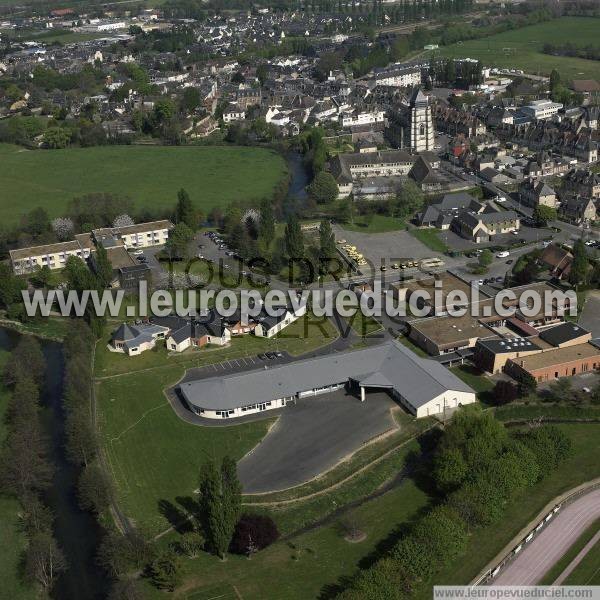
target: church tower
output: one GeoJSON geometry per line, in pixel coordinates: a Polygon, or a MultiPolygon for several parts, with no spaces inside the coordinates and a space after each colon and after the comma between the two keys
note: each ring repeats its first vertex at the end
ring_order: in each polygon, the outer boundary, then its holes
{"type": "Polygon", "coordinates": [[[433,151],[434,147],[434,131],[432,113],[428,98],[424,95],[419,87],[415,87],[410,100],[410,147],[413,152],[433,151]]]}

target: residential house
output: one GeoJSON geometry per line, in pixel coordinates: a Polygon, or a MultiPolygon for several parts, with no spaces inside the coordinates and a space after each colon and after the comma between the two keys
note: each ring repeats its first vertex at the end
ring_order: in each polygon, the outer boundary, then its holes
{"type": "Polygon", "coordinates": [[[541,205],[551,208],[557,208],[557,201],[556,192],[547,184],[543,180],[529,179],[523,181],[519,186],[519,192],[521,200],[524,204],[534,208],[541,205]]]}

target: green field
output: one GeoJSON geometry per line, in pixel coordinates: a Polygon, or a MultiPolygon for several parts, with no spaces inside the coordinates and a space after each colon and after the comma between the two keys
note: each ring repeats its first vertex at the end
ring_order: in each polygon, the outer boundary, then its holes
{"type": "Polygon", "coordinates": [[[600,585],[600,542],[597,542],[590,550],[567,578],[563,584],[566,585],[600,585]]]}
{"type": "Polygon", "coordinates": [[[444,253],[448,251],[448,248],[439,235],[439,230],[435,229],[411,229],[410,233],[417,239],[430,249],[436,252],[444,253]]]}
{"type": "Polygon", "coordinates": [[[557,57],[541,53],[544,43],[562,44],[568,42],[583,46],[591,44],[597,46],[600,27],[600,19],[594,18],[564,17],[551,21],[517,29],[477,40],[471,40],[443,47],[436,51],[445,56],[459,58],[473,58],[481,61],[485,66],[505,68],[521,69],[527,73],[549,75],[552,69],[557,69],[565,80],[580,79],[600,79],[600,62],[570,57],[557,57]]]}
{"type": "MultiPolygon", "coordinates": [[[[250,561],[244,557],[229,555],[226,562],[204,553],[196,559],[184,561],[185,592],[177,596],[189,600],[264,600],[307,600],[319,597],[324,587],[338,583],[340,578],[352,575],[360,561],[376,551],[378,544],[394,534],[397,524],[410,522],[427,504],[429,497],[410,480],[400,486],[352,510],[343,519],[351,518],[358,528],[366,534],[366,538],[357,544],[345,541],[340,519],[294,538],[288,542],[278,542],[253,557],[250,561]]],[[[145,589],[153,599],[165,598],[164,594],[148,585],[145,589]]],[[[175,540],[175,536],[161,540],[161,546],[175,540]]]]}
{"type": "Polygon", "coordinates": [[[63,215],[71,199],[88,193],[103,192],[122,194],[131,197],[138,209],[169,210],[174,206],[178,189],[185,187],[197,208],[207,211],[214,207],[225,209],[230,202],[237,200],[260,199],[271,194],[275,186],[288,171],[284,159],[276,153],[267,149],[238,147],[179,147],[113,146],[29,151],[17,146],[0,144],[0,220],[4,223],[16,223],[21,215],[38,206],[43,206],[52,217],[63,215]]]}
{"type": "Polygon", "coordinates": [[[176,368],[150,371],[141,375],[135,374],[104,380],[97,388],[97,407],[102,439],[107,453],[109,465],[118,488],[118,500],[126,515],[132,518],[141,531],[152,536],[169,527],[168,510],[174,514],[183,509],[177,498],[190,498],[197,487],[200,466],[210,458],[218,459],[227,454],[238,460],[266,435],[270,420],[227,427],[200,427],[187,424],[178,418],[161,390],[177,381],[184,373],[184,369],[176,368]]]}

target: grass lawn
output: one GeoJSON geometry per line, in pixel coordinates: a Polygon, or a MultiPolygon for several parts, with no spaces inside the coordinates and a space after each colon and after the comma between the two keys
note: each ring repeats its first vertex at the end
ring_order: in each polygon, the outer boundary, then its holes
{"type": "MultiPolygon", "coordinates": [[[[585,546],[598,531],[600,527],[600,519],[591,525],[569,549],[563,556],[546,574],[540,582],[540,585],[552,585],[556,580],[570,564],[585,546]]],[[[600,568],[600,560],[596,566],[600,568]]],[[[581,585],[586,582],[580,581],[581,585]]],[[[575,575],[574,571],[571,575],[575,575]]]]}
{"type": "Polygon", "coordinates": [[[359,309],[353,316],[346,319],[346,320],[353,330],[360,336],[367,336],[375,332],[383,330],[382,325],[372,317],[364,315],[359,309]]]}
{"type": "Polygon", "coordinates": [[[96,386],[97,406],[101,436],[116,485],[119,502],[126,515],[134,519],[137,526],[146,534],[156,534],[170,526],[169,517],[181,520],[181,506],[177,499],[191,497],[197,488],[199,468],[209,458],[219,459],[227,454],[238,460],[264,437],[272,420],[225,427],[199,427],[188,424],[178,419],[161,390],[177,381],[185,373],[181,367],[146,372],[142,375],[134,374],[103,381],[96,386]]]}
{"type": "MultiPolygon", "coordinates": [[[[250,561],[242,557],[230,555],[225,563],[204,553],[197,559],[184,561],[184,584],[181,597],[191,600],[205,600],[217,598],[225,600],[261,600],[267,597],[271,600],[311,599],[319,597],[323,587],[335,584],[340,578],[352,575],[360,562],[376,550],[377,545],[393,535],[398,524],[410,522],[428,502],[428,497],[409,480],[398,487],[370,501],[351,511],[348,516],[367,536],[362,542],[352,543],[345,541],[340,520],[298,536],[287,542],[278,542],[253,557],[250,561]]],[[[164,598],[164,594],[147,585],[150,598],[164,598]]],[[[165,538],[165,544],[172,540],[165,538]]]]}
{"type": "Polygon", "coordinates": [[[469,365],[462,365],[460,366],[450,368],[451,371],[473,389],[477,394],[480,401],[487,402],[494,386],[494,382],[477,369],[469,365]]]}
{"type": "Polygon", "coordinates": [[[44,338],[55,339],[63,339],[67,333],[68,325],[68,318],[56,317],[46,317],[48,318],[39,317],[34,320],[23,323],[17,323],[13,321],[9,322],[3,325],[20,332],[29,332],[44,338]]]}
{"type": "Polygon", "coordinates": [[[447,252],[448,248],[444,242],[440,238],[438,229],[411,229],[410,232],[413,236],[433,251],[443,253],[447,252]]]}
{"type": "Polygon", "coordinates": [[[241,147],[182,147],[112,146],[58,150],[25,150],[17,146],[0,144],[0,162],[2,169],[0,192],[0,219],[5,223],[16,223],[21,215],[38,206],[43,206],[52,217],[63,215],[69,202],[74,197],[93,192],[106,192],[123,194],[131,197],[138,209],[170,209],[175,205],[177,192],[182,186],[187,190],[196,207],[206,211],[216,206],[224,208],[233,200],[262,198],[271,194],[274,187],[288,171],[284,159],[273,151],[259,148],[241,147]]]}
{"type": "Polygon", "coordinates": [[[421,357],[427,357],[429,356],[423,349],[418,346],[411,340],[407,336],[401,335],[396,338],[398,342],[410,349],[414,353],[421,357]]]}
{"type": "MultiPolygon", "coordinates": [[[[488,562],[493,559],[514,536],[543,509],[546,504],[554,498],[584,482],[591,480],[600,475],[600,466],[597,460],[600,440],[600,424],[564,424],[559,426],[573,442],[573,455],[562,463],[559,468],[545,479],[531,488],[508,506],[500,523],[475,530],[470,537],[467,553],[454,561],[434,578],[438,585],[457,585],[466,584],[478,575],[488,562]]],[[[417,596],[423,599],[431,597],[431,588],[417,596]]]]}
{"type": "Polygon", "coordinates": [[[585,556],[579,564],[567,578],[562,585],[600,585],[600,541],[596,543],[585,556]]]}
{"type": "Polygon", "coordinates": [[[143,371],[149,369],[168,369],[174,366],[195,367],[245,356],[252,356],[272,350],[286,351],[294,355],[300,355],[317,349],[334,341],[339,334],[335,326],[327,318],[318,318],[308,313],[271,339],[249,335],[233,337],[230,344],[224,347],[210,346],[199,349],[191,348],[181,353],[168,353],[164,344],[159,342],[156,347],[137,356],[129,356],[109,351],[107,347],[112,330],[117,328],[117,323],[112,323],[105,336],[98,343],[96,349],[95,375],[99,377],[143,371]]]}
{"type": "MultiPolygon", "coordinates": [[[[0,573],[2,573],[2,588],[4,597],[16,600],[34,599],[37,595],[35,590],[22,582],[19,575],[19,565],[21,558],[21,554],[26,545],[26,538],[21,529],[19,516],[20,506],[17,500],[11,497],[0,496],[0,541],[0,573]]],[[[9,397],[7,390],[0,383],[0,445],[4,440],[7,433],[4,417],[9,397]]],[[[0,353],[0,371],[3,369],[9,353],[3,349],[0,353]]]]}
{"type": "Polygon", "coordinates": [[[557,69],[564,80],[581,79],[600,79],[600,62],[577,58],[552,56],[541,53],[544,43],[562,44],[570,42],[580,46],[597,44],[600,19],[594,18],[566,17],[510,31],[477,40],[471,40],[440,48],[437,52],[444,56],[460,58],[467,57],[480,60],[484,66],[519,69],[528,73],[549,75],[552,69],[557,69]]]}
{"type": "Polygon", "coordinates": [[[377,214],[366,216],[366,215],[354,217],[353,223],[345,223],[341,225],[346,230],[366,233],[382,233],[406,229],[406,224],[404,220],[389,216],[377,214]]]}

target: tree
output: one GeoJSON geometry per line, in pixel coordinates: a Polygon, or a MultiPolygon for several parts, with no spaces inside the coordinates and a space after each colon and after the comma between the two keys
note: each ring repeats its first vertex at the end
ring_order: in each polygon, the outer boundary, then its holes
{"type": "Polygon", "coordinates": [[[229,456],[225,456],[222,461],[221,468],[221,485],[222,507],[225,523],[225,533],[228,539],[228,546],[231,541],[235,528],[240,516],[242,499],[242,487],[237,475],[237,470],[236,461],[229,456]]]}
{"type": "Polygon", "coordinates": [[[189,258],[190,243],[194,236],[193,232],[184,222],[176,224],[169,233],[169,237],[165,245],[165,254],[172,260],[183,260],[189,258]]]}
{"type": "Polygon", "coordinates": [[[275,542],[279,537],[279,532],[275,523],[269,516],[253,514],[243,514],[236,525],[230,549],[232,553],[248,555],[265,548],[275,542]]]}
{"type": "Polygon", "coordinates": [[[287,254],[289,258],[298,260],[304,258],[304,239],[297,216],[293,213],[289,218],[285,228],[284,236],[287,254]]]}
{"type": "Polygon", "coordinates": [[[210,461],[204,465],[201,471],[200,485],[201,511],[205,524],[204,528],[207,536],[207,540],[210,550],[223,559],[231,538],[227,536],[227,526],[226,517],[222,510],[221,500],[222,496],[222,491],[219,471],[217,469],[214,462],[210,461]]]}
{"type": "Polygon", "coordinates": [[[585,284],[589,273],[589,261],[585,244],[581,238],[575,242],[573,249],[573,259],[569,276],[569,282],[577,288],[580,284],[585,284]]]}
{"type": "Polygon", "coordinates": [[[72,236],[74,231],[74,225],[73,220],[67,217],[58,217],[51,221],[51,225],[52,229],[57,237],[61,241],[69,240],[72,236]]]}
{"type": "Polygon", "coordinates": [[[259,248],[260,248],[264,258],[268,258],[269,249],[275,238],[275,219],[274,219],[272,203],[270,199],[266,198],[261,203],[258,231],[259,237],[259,248]]]}
{"type": "Polygon", "coordinates": [[[319,231],[319,257],[322,264],[326,267],[328,263],[328,261],[335,257],[336,253],[335,235],[332,230],[329,220],[324,220],[320,222],[319,231]]]}
{"type": "Polygon", "coordinates": [[[410,179],[403,183],[396,197],[396,212],[398,217],[403,218],[409,217],[422,208],[424,203],[424,196],[422,191],[415,182],[410,179]]]}
{"type": "Polygon", "coordinates": [[[58,575],[67,569],[67,564],[63,554],[49,530],[35,534],[31,537],[25,552],[25,571],[29,579],[33,581],[37,581],[46,591],[50,590],[58,575]]]}
{"type": "Polygon", "coordinates": [[[38,339],[32,336],[20,336],[17,344],[10,354],[4,368],[4,385],[12,385],[29,380],[39,387],[43,384],[46,371],[46,362],[38,339]]]}
{"type": "Polygon", "coordinates": [[[147,544],[141,536],[134,532],[127,532],[122,535],[119,533],[113,532],[106,534],[102,539],[98,551],[98,562],[110,575],[116,578],[120,577],[132,570],[141,568],[146,563],[153,558],[152,553],[152,547],[147,544]]]}
{"type": "Polygon", "coordinates": [[[55,149],[62,149],[67,147],[71,140],[71,133],[66,129],[59,127],[49,127],[44,134],[44,142],[48,148],[55,149]]]}
{"type": "Polygon", "coordinates": [[[437,486],[442,490],[447,491],[458,487],[464,480],[468,473],[468,467],[460,450],[456,448],[448,448],[435,456],[434,465],[433,476],[437,486]]]}
{"type": "Polygon", "coordinates": [[[150,563],[149,571],[152,581],[157,588],[173,591],[181,581],[181,563],[179,558],[176,553],[169,549],[164,551],[150,563]]]}
{"type": "Polygon", "coordinates": [[[556,209],[545,205],[540,204],[534,208],[532,217],[537,227],[547,227],[549,222],[557,219],[557,213],[556,209]]]}
{"type": "Polygon", "coordinates": [[[183,223],[193,230],[196,226],[193,203],[185,189],[181,188],[178,192],[177,197],[177,202],[175,214],[175,219],[176,223],[183,223]]]}
{"type": "Polygon", "coordinates": [[[328,204],[334,201],[338,197],[339,193],[338,186],[334,178],[330,173],[321,170],[314,178],[307,188],[307,192],[311,198],[318,204],[328,204]]]}
{"type": "Polygon", "coordinates": [[[50,231],[51,231],[51,223],[46,209],[41,207],[37,207],[28,212],[22,219],[21,222],[24,229],[34,237],[38,237],[50,231]]]}
{"type": "Polygon", "coordinates": [[[492,392],[495,404],[499,406],[507,404],[517,399],[519,395],[518,387],[510,381],[505,380],[501,380],[496,383],[492,392]]]}
{"type": "Polygon", "coordinates": [[[201,104],[201,99],[199,89],[195,87],[187,87],[184,91],[181,103],[182,108],[188,113],[192,112],[195,109],[201,104]]]}
{"type": "Polygon", "coordinates": [[[478,261],[481,268],[486,269],[490,266],[493,261],[493,255],[490,249],[484,249],[479,255],[478,261]]]}
{"type": "Polygon", "coordinates": [[[22,301],[21,291],[27,289],[27,283],[22,278],[15,276],[10,266],[5,263],[0,263],[0,306],[1,306],[7,309],[13,304],[22,301]]]}
{"type": "Polygon", "coordinates": [[[78,483],[77,491],[80,505],[84,510],[93,512],[100,514],[107,509],[110,503],[112,494],[111,481],[107,476],[104,470],[98,462],[94,462],[87,465],[81,472],[78,483]]]}
{"type": "Polygon", "coordinates": [[[225,456],[218,471],[214,462],[210,461],[203,465],[200,477],[201,513],[204,519],[204,527],[209,548],[223,559],[229,546],[238,520],[241,507],[241,485],[237,477],[235,460],[225,456]]]}
{"type": "Polygon", "coordinates": [[[114,581],[108,595],[108,600],[144,600],[146,596],[140,583],[135,579],[126,578],[128,579],[114,581]]]}
{"type": "Polygon", "coordinates": [[[352,201],[347,198],[339,201],[336,210],[336,219],[342,223],[348,223],[352,221],[353,215],[353,210],[352,201]]]}
{"type": "Polygon", "coordinates": [[[94,256],[94,265],[99,287],[103,289],[110,286],[113,278],[113,268],[108,256],[107,251],[101,242],[97,246],[96,252],[94,256]]]}
{"type": "Polygon", "coordinates": [[[126,214],[117,215],[113,221],[113,228],[119,228],[126,227],[134,225],[134,221],[130,215],[126,214]]]}

